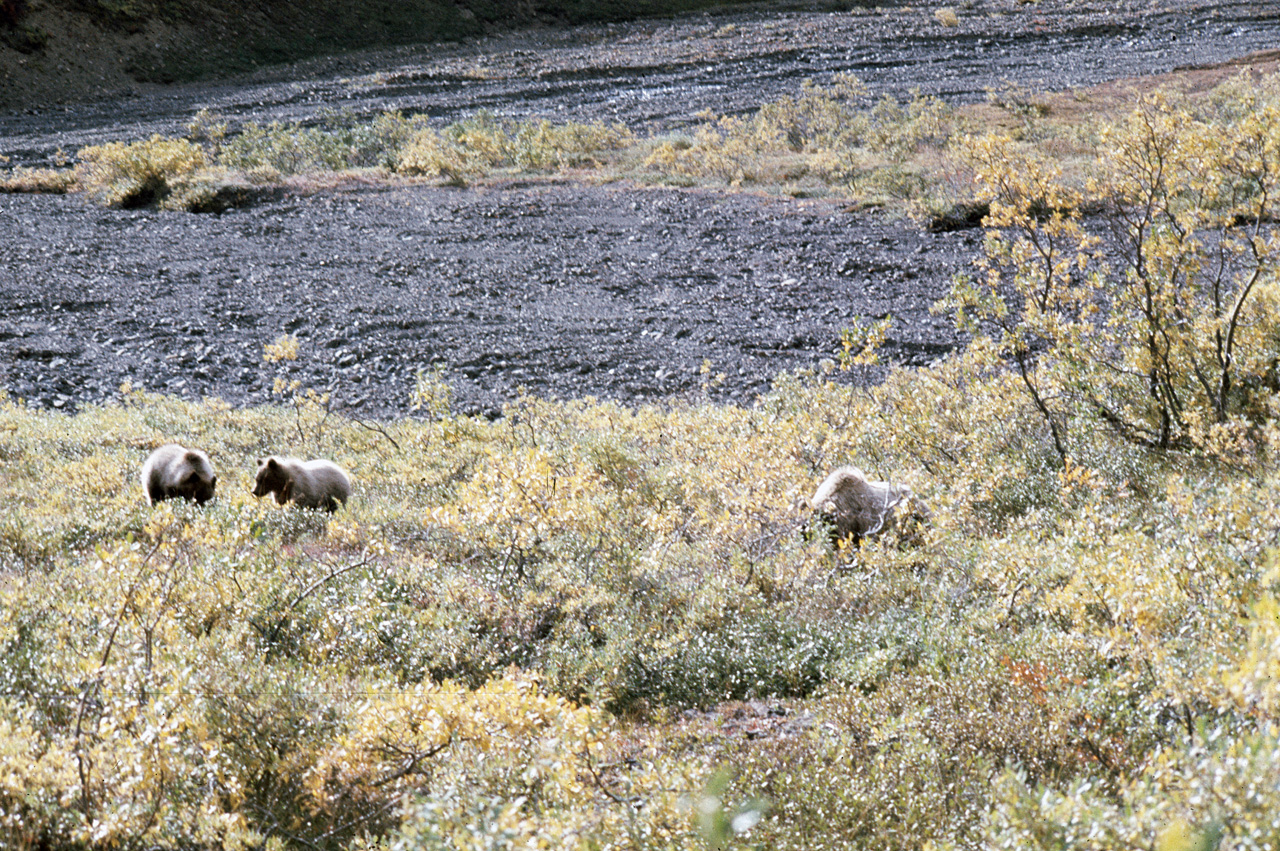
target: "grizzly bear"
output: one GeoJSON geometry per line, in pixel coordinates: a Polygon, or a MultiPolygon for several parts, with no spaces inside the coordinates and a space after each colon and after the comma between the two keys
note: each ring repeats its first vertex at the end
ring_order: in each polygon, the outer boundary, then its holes
{"type": "Polygon", "coordinates": [[[277,503],[283,505],[291,500],[300,507],[311,508],[323,508],[331,512],[336,511],[340,503],[344,505],[351,492],[351,485],[347,473],[339,466],[331,461],[320,459],[305,461],[292,457],[270,456],[259,460],[255,486],[253,493],[257,498],[274,492],[277,503]]]}
{"type": "Polygon", "coordinates": [[[182,498],[202,505],[214,497],[217,478],[208,456],[203,452],[171,443],[158,448],[151,453],[142,467],[141,481],[149,506],[166,499],[182,498]]]}
{"type": "Polygon", "coordinates": [[[908,500],[913,501],[911,519],[915,521],[927,520],[930,515],[927,507],[913,496],[911,488],[906,484],[882,481],[870,481],[859,468],[844,465],[832,472],[820,485],[810,501],[810,506],[831,529],[831,538],[834,544],[847,537],[851,537],[853,546],[859,546],[863,538],[880,533],[893,525],[896,509],[908,500]]]}

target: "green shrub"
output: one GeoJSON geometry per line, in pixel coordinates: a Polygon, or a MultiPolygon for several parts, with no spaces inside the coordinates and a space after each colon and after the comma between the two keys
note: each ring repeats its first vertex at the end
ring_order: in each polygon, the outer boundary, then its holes
{"type": "Polygon", "coordinates": [[[385,112],[370,122],[361,121],[355,116],[339,113],[324,113],[320,126],[307,126],[274,122],[265,127],[251,121],[227,141],[225,128],[208,131],[201,123],[191,131],[216,143],[218,160],[224,167],[250,173],[272,173],[285,176],[368,168],[394,169],[398,164],[401,150],[423,126],[422,119],[409,119],[398,113],[385,112]]]}
{"type": "Polygon", "coordinates": [[[243,127],[238,135],[224,145],[220,157],[221,162],[229,168],[250,172],[268,169],[280,175],[296,175],[319,171],[337,171],[348,167],[350,162],[350,150],[341,137],[320,128],[308,128],[295,125],[287,126],[274,122],[265,127],[252,122],[243,127]]]}
{"type": "Polygon", "coordinates": [[[898,199],[921,196],[929,186],[920,169],[909,164],[922,147],[945,148],[952,136],[953,112],[940,100],[915,94],[905,106],[887,97],[868,107],[867,89],[852,75],[837,75],[827,87],[805,80],[800,95],[765,104],[752,117],[704,116],[704,123],[695,128],[692,140],[678,139],[660,143],[644,162],[646,167],[679,177],[720,180],[731,185],[772,182],[810,174],[826,183],[845,190],[876,192],[876,187],[864,187],[869,179],[898,199]]]}
{"type": "Polygon", "coordinates": [[[514,149],[511,159],[518,169],[533,172],[554,172],[582,166],[597,167],[600,163],[598,156],[603,152],[618,150],[632,143],[633,137],[623,125],[586,124],[575,122],[556,124],[546,120],[522,123],[514,134],[512,145],[514,149]]]}

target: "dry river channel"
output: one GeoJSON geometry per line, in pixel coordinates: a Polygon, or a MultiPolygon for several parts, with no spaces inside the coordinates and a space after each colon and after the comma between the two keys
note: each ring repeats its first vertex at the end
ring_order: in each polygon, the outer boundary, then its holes
{"type": "MultiPolygon", "coordinates": [[[[68,409],[117,397],[123,383],[189,398],[216,397],[237,405],[269,403],[277,376],[332,394],[334,406],[365,418],[407,415],[416,372],[442,367],[459,412],[494,416],[522,392],[559,399],[593,396],[632,404],[678,397],[749,403],[783,371],[815,367],[838,350],[840,331],[858,318],[896,317],[886,347],[890,361],[925,364],[957,345],[949,320],[928,311],[981,247],[976,230],[929,233],[917,224],[832,201],[704,190],[540,182],[479,187],[360,186],[303,195],[281,193],[217,214],[103,209],[78,196],[0,195],[0,388],[31,405],[68,409]],[[264,364],[263,345],[288,332],[301,341],[298,360],[264,364]],[[707,365],[725,381],[707,387],[707,365]]],[[[943,28],[925,8],[882,2],[875,10],[770,9],[576,28],[539,28],[460,44],[416,46],[312,60],[231,80],[138,89],[93,102],[30,106],[0,113],[0,151],[14,165],[43,165],[86,144],[178,133],[200,108],[240,121],[314,122],[334,110],[370,117],[390,108],[449,122],[483,109],[513,117],[619,121],[641,134],[679,131],[703,111],[738,113],[799,90],[800,82],[852,71],[877,95],[905,97],[914,89],[962,104],[1014,82],[1027,89],[1066,89],[1223,61],[1280,45],[1280,9],[1259,0],[1128,2],[976,0],[960,8],[960,26],[943,28]]]]}

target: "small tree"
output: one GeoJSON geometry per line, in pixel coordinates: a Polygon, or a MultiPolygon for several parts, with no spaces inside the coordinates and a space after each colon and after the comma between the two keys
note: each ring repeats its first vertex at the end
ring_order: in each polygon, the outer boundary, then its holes
{"type": "Polygon", "coordinates": [[[972,141],[970,156],[990,207],[983,277],[957,284],[949,301],[963,324],[993,332],[1049,426],[1059,456],[1069,455],[1069,417],[1086,413],[1098,417],[1126,439],[1158,449],[1216,443],[1262,411],[1248,390],[1274,384],[1280,326],[1267,305],[1277,298],[1274,265],[1280,242],[1270,220],[1280,178],[1280,95],[1242,88],[1230,105],[1211,116],[1197,115],[1186,103],[1160,92],[1143,98],[1128,117],[1102,132],[1104,152],[1083,191],[1067,186],[1053,166],[1016,148],[1007,137],[972,141]],[[1086,228],[1080,212],[1088,196],[1103,210],[1097,228],[1086,228]]]}

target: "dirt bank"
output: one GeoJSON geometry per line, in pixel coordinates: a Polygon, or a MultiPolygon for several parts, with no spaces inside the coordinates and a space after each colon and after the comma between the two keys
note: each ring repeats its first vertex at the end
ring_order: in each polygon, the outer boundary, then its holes
{"type": "Polygon", "coordinates": [[[78,102],[129,89],[144,90],[176,81],[223,78],[267,65],[379,46],[458,41],[538,23],[563,25],[600,20],[619,20],[689,11],[720,4],[713,0],[640,0],[584,3],[577,0],[309,0],[304,4],[289,0],[102,0],[0,0],[0,108],[44,107],[54,103],[78,102]]]}

